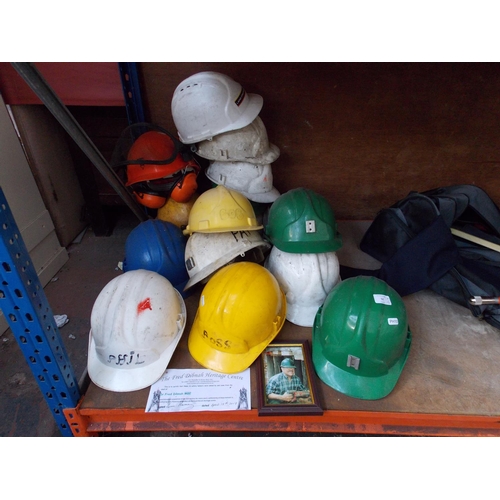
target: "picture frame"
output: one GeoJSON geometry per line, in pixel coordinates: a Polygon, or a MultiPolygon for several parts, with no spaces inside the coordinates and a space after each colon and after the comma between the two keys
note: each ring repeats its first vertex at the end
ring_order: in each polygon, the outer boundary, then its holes
{"type": "Polygon", "coordinates": [[[322,415],[323,411],[318,395],[316,375],[313,368],[310,348],[308,341],[283,341],[270,343],[258,358],[258,416],[283,415],[322,415]],[[275,389],[275,394],[267,391],[275,389]]]}

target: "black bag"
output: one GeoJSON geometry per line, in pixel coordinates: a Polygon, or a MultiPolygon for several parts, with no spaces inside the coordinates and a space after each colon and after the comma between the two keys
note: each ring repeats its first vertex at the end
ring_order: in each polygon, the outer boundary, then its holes
{"type": "Polygon", "coordinates": [[[420,193],[412,192],[405,198],[378,213],[360,243],[360,249],[381,262],[381,268],[375,271],[340,266],[342,279],[358,275],[373,275],[385,281],[402,296],[427,288],[463,306],[468,307],[474,316],[483,319],[496,328],[500,328],[500,255],[500,210],[483,189],[472,185],[458,185],[434,189],[420,193]],[[481,299],[470,300],[473,297],[490,297],[496,304],[477,304],[481,299]],[[497,249],[487,248],[487,244],[498,245],[497,249]],[[469,240],[479,237],[479,243],[469,240]]]}

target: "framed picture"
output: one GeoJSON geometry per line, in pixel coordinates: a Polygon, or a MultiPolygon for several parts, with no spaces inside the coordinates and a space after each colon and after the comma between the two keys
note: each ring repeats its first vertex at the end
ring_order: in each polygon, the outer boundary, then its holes
{"type": "Polygon", "coordinates": [[[313,369],[309,345],[307,341],[297,342],[283,342],[269,344],[258,359],[258,416],[275,415],[288,415],[292,414],[305,415],[322,415],[323,411],[319,401],[315,374],[313,369]]]}

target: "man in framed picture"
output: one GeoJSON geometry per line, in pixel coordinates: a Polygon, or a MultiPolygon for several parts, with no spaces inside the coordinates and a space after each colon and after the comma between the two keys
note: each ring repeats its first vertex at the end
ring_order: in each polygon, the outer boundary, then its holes
{"type": "Polygon", "coordinates": [[[271,377],[266,386],[266,393],[269,403],[279,404],[280,403],[296,403],[299,398],[307,398],[311,395],[309,390],[295,373],[295,362],[293,358],[287,357],[282,360],[280,366],[281,372],[271,377]]]}

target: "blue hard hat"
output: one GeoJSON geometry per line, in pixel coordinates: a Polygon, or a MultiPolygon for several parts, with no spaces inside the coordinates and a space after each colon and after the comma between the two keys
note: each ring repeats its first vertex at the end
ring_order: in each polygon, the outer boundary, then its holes
{"type": "Polygon", "coordinates": [[[132,230],[128,236],[125,245],[125,257],[123,263],[124,272],[140,269],[153,271],[165,277],[185,297],[184,288],[189,278],[185,265],[184,257],[187,238],[179,227],[170,222],[157,219],[151,219],[141,223],[132,230]]]}

